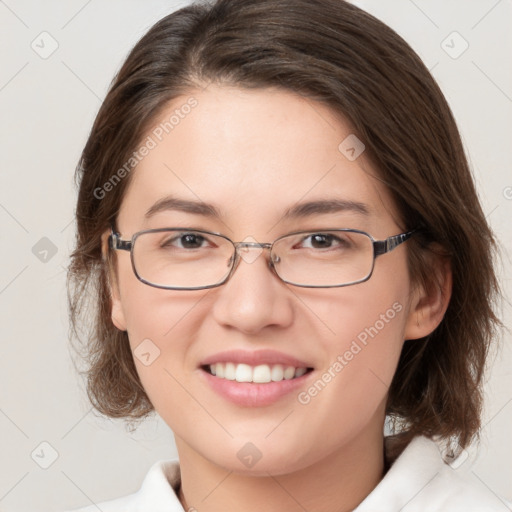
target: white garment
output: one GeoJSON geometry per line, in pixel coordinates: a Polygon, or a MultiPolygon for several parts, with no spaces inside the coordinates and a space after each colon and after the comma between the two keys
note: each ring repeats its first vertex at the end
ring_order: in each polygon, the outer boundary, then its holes
{"type": "MultiPolygon", "coordinates": [[[[440,450],[435,442],[420,436],[413,439],[387,472],[382,480],[353,512],[506,512],[512,510],[511,504],[499,498],[469,469],[469,463],[462,464],[458,469],[454,469],[443,461],[440,450]]],[[[98,507],[103,512],[185,512],[175,493],[180,483],[180,474],[178,461],[158,461],[150,469],[139,491],[128,496],[83,508],[73,512],[98,512],[98,507]]]]}

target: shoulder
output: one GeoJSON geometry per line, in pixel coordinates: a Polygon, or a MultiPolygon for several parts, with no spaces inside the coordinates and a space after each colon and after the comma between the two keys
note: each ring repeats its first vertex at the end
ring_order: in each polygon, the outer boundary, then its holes
{"type": "Polygon", "coordinates": [[[464,459],[467,455],[466,451],[449,465],[443,459],[442,450],[436,442],[425,437],[420,436],[413,439],[394,463],[378,485],[354,512],[389,512],[399,510],[403,512],[461,512],[505,512],[511,509],[510,504],[490,490],[471,469],[470,461],[466,465],[464,459]]]}
{"type": "Polygon", "coordinates": [[[174,460],[156,462],[148,472],[139,491],[129,495],[115,499],[98,503],[94,503],[84,508],[76,509],[67,512],[96,512],[100,510],[103,512],[145,512],[149,509],[152,512],[184,512],[176,493],[180,483],[180,477],[179,462],[174,460]]]}

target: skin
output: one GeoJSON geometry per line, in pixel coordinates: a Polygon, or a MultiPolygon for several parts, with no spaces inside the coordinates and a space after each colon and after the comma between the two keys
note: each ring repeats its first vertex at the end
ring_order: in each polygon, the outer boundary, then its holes
{"type": "MultiPolygon", "coordinates": [[[[371,491],[383,476],[383,427],[386,398],[404,340],[422,338],[437,327],[448,305],[451,283],[449,268],[438,263],[441,286],[427,290],[413,285],[407,272],[407,243],[376,259],[374,273],[368,282],[343,288],[309,289],[285,285],[268,268],[266,251],[250,264],[242,261],[227,284],[205,291],[169,291],[150,287],[137,280],[132,270],[128,251],[117,251],[117,274],[112,293],[112,320],[117,327],[128,332],[132,350],[148,337],[160,349],[160,355],[149,367],[134,358],[141,381],[156,410],[174,432],[182,471],[181,499],[185,509],[256,511],[352,511],[371,491]],[[295,391],[266,407],[241,407],[224,399],[206,385],[198,365],[205,357],[229,349],[253,350],[272,349],[294,356],[314,368],[301,390],[307,390],[347,349],[363,328],[371,326],[396,302],[402,309],[307,405],[299,403],[295,391]],[[248,441],[256,446],[262,457],[252,468],[245,467],[236,454],[248,441]]],[[[357,228],[368,232],[377,240],[406,231],[387,190],[374,176],[378,174],[364,154],[351,163],[337,147],[352,132],[349,124],[326,107],[281,90],[248,90],[210,85],[207,89],[189,92],[199,103],[138,165],[124,197],[117,221],[118,230],[126,240],[139,230],[164,227],[193,227],[222,233],[239,242],[250,236],[263,243],[295,230],[335,227],[357,228]],[[336,198],[362,202],[371,210],[368,216],[346,211],[284,220],[284,212],[299,201],[336,198]],[[145,213],[155,202],[170,194],[179,198],[213,203],[221,212],[220,220],[180,211],[163,211],[145,220],[145,213]]],[[[162,120],[186,102],[188,95],[175,99],[162,115],[162,120]]]]}

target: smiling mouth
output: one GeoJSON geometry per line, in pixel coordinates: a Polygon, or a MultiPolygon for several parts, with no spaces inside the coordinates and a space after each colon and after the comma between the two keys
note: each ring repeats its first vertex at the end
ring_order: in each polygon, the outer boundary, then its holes
{"type": "Polygon", "coordinates": [[[239,364],[231,362],[223,362],[202,366],[202,369],[211,375],[221,379],[249,383],[266,383],[277,382],[296,379],[312,371],[312,368],[290,366],[278,364],[262,364],[254,366],[241,363],[239,364]]]}

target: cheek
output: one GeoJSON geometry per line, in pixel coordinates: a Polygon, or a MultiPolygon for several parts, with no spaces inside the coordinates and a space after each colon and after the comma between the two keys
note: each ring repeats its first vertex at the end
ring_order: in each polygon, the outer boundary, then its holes
{"type": "Polygon", "coordinates": [[[337,380],[337,385],[342,387],[348,400],[371,399],[374,394],[378,403],[386,392],[391,382],[403,343],[404,315],[404,305],[398,300],[380,300],[370,304],[366,303],[350,315],[344,313],[340,314],[334,328],[342,334],[333,345],[330,355],[330,359],[324,370],[329,374],[324,377],[329,382],[337,380]],[[339,374],[342,379],[336,379],[339,374]]]}
{"type": "Polygon", "coordinates": [[[332,301],[324,307],[325,321],[334,332],[319,339],[319,348],[326,356],[315,380],[301,390],[297,397],[298,417],[308,418],[301,428],[304,439],[314,440],[321,431],[323,442],[316,445],[319,451],[325,449],[327,454],[334,447],[343,445],[368,428],[381,428],[384,417],[386,399],[403,343],[405,308],[396,293],[384,293],[371,300],[355,293],[351,298],[351,307],[339,307],[339,301],[332,301]]]}
{"type": "Polygon", "coordinates": [[[178,436],[186,436],[196,425],[204,423],[204,412],[191,397],[194,393],[191,381],[196,369],[191,364],[191,349],[197,339],[197,332],[200,324],[199,315],[201,296],[187,294],[183,295],[178,292],[161,291],[147,287],[149,292],[144,291],[128,304],[128,333],[135,364],[141,383],[155,410],[178,436]]]}
{"type": "MultiPolygon", "coordinates": [[[[321,378],[329,384],[324,387],[334,390],[339,388],[344,401],[353,403],[361,400],[371,408],[368,400],[375,394],[374,405],[382,400],[386,394],[394,374],[403,344],[409,297],[409,289],[407,280],[390,281],[389,276],[397,275],[390,268],[375,275],[368,281],[352,287],[331,291],[308,302],[312,311],[325,327],[316,339],[319,352],[324,353],[321,378]]],[[[333,399],[334,408],[340,401],[333,399]]],[[[317,387],[321,388],[321,382],[317,387]]]]}
{"type": "MultiPolygon", "coordinates": [[[[130,265],[126,263],[120,270],[119,274],[122,310],[126,321],[126,329],[130,339],[130,343],[133,351],[145,339],[153,340],[161,349],[165,349],[165,343],[173,337],[173,333],[178,325],[194,313],[195,306],[201,301],[205,294],[205,290],[193,292],[159,289],[145,284],[138,280],[134,274],[130,265]]],[[[189,327],[193,327],[192,322],[185,322],[189,327]]]]}
{"type": "Polygon", "coordinates": [[[188,370],[191,350],[197,338],[197,333],[201,324],[201,303],[208,291],[185,292],[157,289],[140,282],[133,276],[127,273],[121,287],[121,297],[129,340],[136,368],[144,388],[155,407],[163,400],[167,400],[174,395],[168,391],[177,386],[177,381],[173,380],[173,376],[181,382],[179,375],[188,370]]]}

